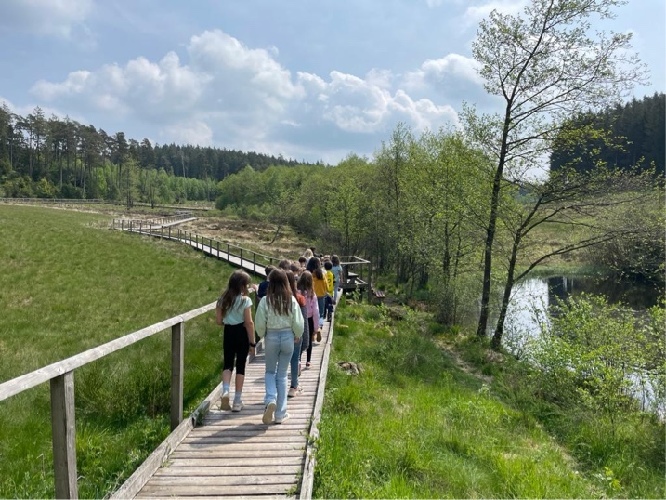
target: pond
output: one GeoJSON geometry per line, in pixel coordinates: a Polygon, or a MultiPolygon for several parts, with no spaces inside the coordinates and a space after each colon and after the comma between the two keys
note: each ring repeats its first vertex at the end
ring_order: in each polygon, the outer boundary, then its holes
{"type": "MultiPolygon", "coordinates": [[[[550,278],[532,277],[519,283],[514,287],[505,325],[504,346],[519,357],[526,355],[526,340],[540,334],[543,325],[548,325],[546,312],[560,301],[584,293],[604,296],[610,304],[621,303],[640,313],[657,304],[664,293],[654,285],[623,282],[590,277],[559,276],[550,278]]],[[[655,396],[643,382],[642,378],[637,374],[634,381],[636,396],[642,403],[644,408],[654,403],[655,396]]],[[[664,407],[657,410],[664,416],[664,407]]]]}

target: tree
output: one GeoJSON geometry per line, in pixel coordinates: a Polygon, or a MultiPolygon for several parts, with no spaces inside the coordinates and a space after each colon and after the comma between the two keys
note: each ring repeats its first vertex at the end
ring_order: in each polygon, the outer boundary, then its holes
{"type": "Polygon", "coordinates": [[[137,161],[131,156],[126,162],[123,171],[123,176],[121,180],[121,194],[126,203],[127,209],[132,208],[135,202],[138,201],[138,169],[139,169],[137,161]]]}
{"type": "Polygon", "coordinates": [[[492,158],[495,165],[485,239],[482,298],[477,331],[478,336],[485,336],[488,322],[493,263],[493,245],[496,235],[502,189],[507,179],[516,182],[530,177],[530,170],[540,166],[561,125],[567,118],[588,109],[598,109],[611,104],[626,94],[634,82],[644,80],[644,69],[636,55],[629,53],[631,34],[591,33],[591,18],[608,19],[614,17],[612,8],[624,4],[625,0],[533,0],[524,10],[524,15],[505,15],[493,10],[488,19],[481,22],[473,48],[473,56],[481,65],[480,74],[485,81],[484,89],[503,100],[504,113],[478,118],[473,109],[465,108],[464,116],[468,130],[478,145],[492,158]]]}

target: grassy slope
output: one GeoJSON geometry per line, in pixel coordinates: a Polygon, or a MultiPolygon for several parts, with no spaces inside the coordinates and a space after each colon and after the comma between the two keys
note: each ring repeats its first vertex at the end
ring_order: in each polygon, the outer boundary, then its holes
{"type": "MultiPolygon", "coordinates": [[[[646,464],[647,453],[631,450],[644,473],[639,485],[627,484],[635,475],[630,474],[613,481],[603,463],[580,463],[545,429],[536,416],[518,408],[507,395],[497,391],[491,378],[470,375],[464,364],[437,347],[426,315],[410,313],[401,321],[393,321],[386,309],[354,304],[341,307],[336,314],[335,335],[318,447],[314,497],[321,498],[597,498],[604,496],[660,497],[663,492],[659,477],[658,459],[646,464]],[[362,368],[361,376],[348,376],[334,365],[342,361],[358,362],[362,368]]],[[[608,451],[609,456],[626,453],[620,448],[608,451]]]]}
{"type": "MultiPolygon", "coordinates": [[[[0,328],[0,381],[4,381],[178,314],[214,301],[227,279],[231,268],[180,245],[105,230],[100,215],[41,208],[0,205],[0,260],[4,266],[0,278],[0,310],[4,311],[0,328]]],[[[168,432],[169,370],[170,338],[166,331],[75,372],[79,485],[81,497],[101,497],[120,483],[168,432]]],[[[49,418],[48,383],[0,403],[0,497],[47,497],[53,495],[49,418]]],[[[186,407],[193,408],[219,380],[221,336],[212,314],[186,324],[186,407]]]]}

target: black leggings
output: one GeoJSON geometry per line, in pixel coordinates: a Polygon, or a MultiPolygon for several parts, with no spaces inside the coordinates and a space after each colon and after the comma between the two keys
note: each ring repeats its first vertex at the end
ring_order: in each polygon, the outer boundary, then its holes
{"type": "MultiPolygon", "coordinates": [[[[315,319],[312,317],[307,318],[308,323],[309,337],[310,342],[307,348],[307,356],[306,358],[307,362],[311,362],[313,343],[315,336],[316,331],[314,327],[314,323],[315,319]]],[[[317,323],[320,318],[316,318],[317,323]]]]}
{"type": "Polygon", "coordinates": [[[232,371],[234,367],[234,360],[236,365],[236,375],[245,375],[245,366],[250,347],[246,329],[243,323],[233,325],[224,324],[223,349],[223,370],[227,370],[232,371]]]}

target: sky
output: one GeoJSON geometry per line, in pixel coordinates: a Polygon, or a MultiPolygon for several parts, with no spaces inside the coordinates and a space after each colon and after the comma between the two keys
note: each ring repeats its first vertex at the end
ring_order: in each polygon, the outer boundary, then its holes
{"type": "MultiPolygon", "coordinates": [[[[519,13],[528,0],[0,0],[0,97],[14,112],[26,117],[37,105],[46,112],[104,129],[110,135],[122,130],[126,137],[158,143],[190,144],[263,153],[303,161],[336,164],[351,153],[371,157],[400,122],[419,132],[457,125],[464,101],[485,112],[499,111],[499,102],[484,91],[471,50],[478,24],[494,8],[506,13],[519,13]]],[[[617,17],[594,28],[634,33],[632,45],[650,71],[650,83],[633,91],[637,98],[665,91],[666,8],[664,0],[633,0],[615,10],[617,17]]]]}

